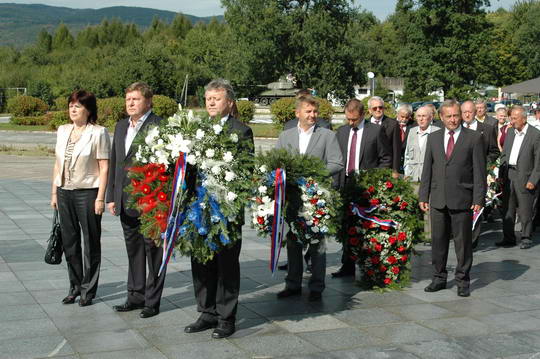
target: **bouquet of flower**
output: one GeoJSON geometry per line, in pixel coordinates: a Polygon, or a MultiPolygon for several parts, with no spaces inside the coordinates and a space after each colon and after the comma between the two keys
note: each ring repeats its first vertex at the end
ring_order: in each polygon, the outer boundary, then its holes
{"type": "Polygon", "coordinates": [[[502,192],[502,184],[499,178],[499,168],[501,164],[501,156],[495,162],[488,165],[487,170],[487,183],[486,202],[485,207],[494,207],[500,205],[500,196],[502,192]]]}
{"type": "Polygon", "coordinates": [[[423,215],[418,206],[417,198],[410,183],[403,179],[391,179],[391,169],[371,169],[354,175],[353,179],[346,185],[344,198],[347,214],[340,236],[345,245],[350,247],[352,254],[351,258],[360,265],[364,283],[371,287],[383,288],[388,287],[401,287],[408,281],[410,269],[409,262],[413,249],[414,243],[422,239],[424,227],[423,222],[423,215]]]}
{"type": "Polygon", "coordinates": [[[237,239],[233,237],[234,231],[229,231],[229,224],[242,222],[242,209],[247,202],[252,163],[251,144],[240,140],[239,135],[231,131],[214,119],[202,120],[195,117],[191,111],[185,111],[180,108],[178,112],[157,126],[149,128],[142,141],[139,141],[134,165],[130,170],[131,185],[125,189],[130,195],[129,206],[141,212],[141,233],[161,244],[163,234],[172,220],[171,202],[175,203],[177,213],[174,220],[179,230],[175,234],[175,247],[183,254],[192,256],[201,262],[205,262],[213,257],[221,248],[232,245],[237,239]],[[176,198],[171,198],[174,176],[181,176],[182,185],[175,194],[176,198]]]}

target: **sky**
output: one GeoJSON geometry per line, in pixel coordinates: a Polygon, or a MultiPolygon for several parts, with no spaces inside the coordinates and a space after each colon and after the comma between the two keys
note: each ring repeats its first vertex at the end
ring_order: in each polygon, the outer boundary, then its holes
{"type": "MultiPolygon", "coordinates": [[[[210,16],[224,14],[220,4],[220,0],[156,0],[152,1],[148,0],[93,0],[90,5],[87,0],[44,0],[40,1],[32,0],[12,0],[4,2],[24,4],[33,4],[37,3],[54,6],[59,6],[75,8],[92,8],[96,9],[105,7],[116,6],[132,6],[143,7],[180,12],[191,15],[200,16],[210,16]]],[[[380,19],[384,20],[388,15],[394,11],[396,0],[355,0],[354,3],[362,8],[372,12],[380,19]]],[[[495,10],[500,7],[509,9],[517,0],[491,0],[491,9],[495,10]]]]}

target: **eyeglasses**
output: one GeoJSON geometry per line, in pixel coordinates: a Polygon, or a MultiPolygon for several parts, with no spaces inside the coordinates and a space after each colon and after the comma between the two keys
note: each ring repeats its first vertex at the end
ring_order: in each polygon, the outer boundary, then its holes
{"type": "Polygon", "coordinates": [[[374,110],[383,110],[384,108],[384,106],[375,106],[370,109],[374,110]]]}

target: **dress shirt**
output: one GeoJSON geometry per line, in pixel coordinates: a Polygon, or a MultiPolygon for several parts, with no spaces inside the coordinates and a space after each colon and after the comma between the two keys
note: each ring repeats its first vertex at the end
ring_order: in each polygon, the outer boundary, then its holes
{"type": "Polygon", "coordinates": [[[220,122],[221,126],[225,126],[224,125],[227,121],[229,117],[229,114],[227,114],[227,115],[221,118],[220,122]]]}
{"type": "MultiPolygon", "coordinates": [[[[472,130],[477,130],[478,121],[476,119],[472,119],[474,120],[469,123],[463,122],[464,127],[468,128],[472,130]]],[[[481,122],[483,122],[482,120],[481,122]]]]}
{"type": "Polygon", "coordinates": [[[299,150],[300,154],[305,154],[312,135],[315,127],[315,125],[313,125],[306,131],[304,131],[300,126],[296,127],[298,128],[299,138],[299,150]]]}
{"type": "Polygon", "coordinates": [[[370,120],[370,122],[375,124],[380,125],[382,124],[382,118],[377,120],[376,118],[372,116],[370,120]]]}
{"type": "Polygon", "coordinates": [[[516,166],[520,150],[522,144],[528,128],[528,124],[525,124],[524,128],[520,131],[514,129],[515,135],[514,140],[510,154],[508,164],[512,166],[516,166]]]}
{"type": "Polygon", "coordinates": [[[426,129],[425,131],[422,131],[418,125],[418,129],[417,127],[418,140],[419,146],[422,152],[425,148],[425,147],[427,140],[428,135],[432,132],[432,125],[429,125],[426,129]]]}
{"type": "MultiPolygon", "coordinates": [[[[450,131],[446,128],[445,127],[444,142],[444,149],[446,153],[446,151],[448,142],[450,137],[449,132],[450,131]]],[[[454,144],[457,144],[458,138],[461,130],[461,126],[458,126],[454,131],[453,129],[454,134],[453,135],[454,140],[454,144]]]]}
{"type": "Polygon", "coordinates": [[[142,126],[148,117],[151,112],[151,110],[150,110],[142,116],[137,122],[133,122],[130,116],[129,120],[129,124],[126,135],[125,142],[125,154],[127,155],[130,149],[132,143],[135,137],[142,126]]]}
{"type": "MultiPolygon", "coordinates": [[[[355,154],[355,169],[358,170],[359,168],[359,158],[361,141],[364,127],[364,120],[362,120],[356,127],[358,128],[357,133],[356,147],[355,154]]],[[[350,154],[350,147],[352,139],[354,132],[354,127],[351,127],[349,134],[347,149],[347,165],[350,154]]],[[[349,173],[349,169],[347,168],[345,173],[349,173]]]]}

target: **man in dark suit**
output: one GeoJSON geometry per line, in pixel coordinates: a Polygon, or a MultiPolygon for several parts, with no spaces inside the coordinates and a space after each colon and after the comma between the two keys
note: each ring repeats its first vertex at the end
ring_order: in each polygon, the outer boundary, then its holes
{"type": "MultiPolygon", "coordinates": [[[[390,168],[392,164],[391,155],[388,150],[388,145],[386,137],[383,133],[382,127],[373,124],[369,122],[364,121],[364,107],[362,102],[356,99],[350,99],[345,106],[345,114],[348,124],[339,128],[336,134],[337,140],[342,154],[344,169],[339,172],[336,179],[340,189],[344,187],[350,174],[356,172],[354,171],[375,168],[390,168]]],[[[337,277],[353,276],[355,271],[355,263],[350,258],[351,254],[347,245],[344,243],[341,268],[336,272],[331,275],[337,277]]]]}
{"type": "Polygon", "coordinates": [[[147,318],[159,314],[160,303],[165,277],[164,271],[158,278],[158,274],[162,259],[162,247],[157,247],[152,239],[143,237],[139,232],[140,228],[139,212],[126,206],[129,196],[123,189],[131,183],[127,175],[127,169],[132,166],[133,160],[137,150],[132,144],[136,138],[143,136],[146,130],[151,126],[160,124],[161,118],[155,115],[151,110],[153,93],[146,83],[137,82],[126,88],[126,111],[130,117],[120,120],[116,126],[113,140],[106,197],[109,211],[120,218],[125,240],[128,257],[128,280],[127,287],[128,295],[125,304],[113,306],[114,311],[124,312],[142,308],[140,318],[147,318]],[[146,279],[146,268],[147,262],[149,270],[148,276],[146,279]]]}
{"type": "Polygon", "coordinates": [[[420,208],[424,211],[430,211],[432,227],[432,261],[434,270],[432,282],[425,288],[425,292],[435,292],[446,288],[447,278],[447,271],[446,267],[448,256],[450,238],[453,236],[457,261],[455,276],[459,296],[466,297],[470,295],[470,278],[469,274],[472,264],[472,213],[483,208],[486,191],[486,168],[483,144],[480,133],[461,127],[461,119],[460,106],[456,101],[450,100],[441,104],[440,117],[446,127],[442,130],[431,133],[428,137],[419,195],[420,208]]]}
{"type": "Polygon", "coordinates": [[[512,106],[510,119],[512,128],[508,131],[504,146],[500,171],[504,182],[503,197],[503,240],[496,243],[497,246],[510,247],[516,245],[516,239],[514,230],[516,214],[516,206],[522,228],[520,249],[528,249],[532,246],[531,236],[533,229],[533,222],[535,203],[538,197],[538,186],[540,179],[540,131],[527,123],[527,111],[521,106],[512,106]]]}
{"type": "MultiPolygon", "coordinates": [[[[212,334],[212,338],[219,339],[228,337],[234,333],[240,286],[240,272],[239,257],[241,246],[241,230],[244,223],[244,213],[242,209],[238,215],[239,219],[236,223],[229,223],[229,232],[237,232],[231,237],[237,237],[236,241],[232,247],[225,248],[216,254],[212,260],[203,264],[192,258],[191,261],[194,290],[197,303],[197,309],[201,314],[195,322],[185,327],[185,333],[193,333],[215,328],[212,334]]],[[[242,151],[247,151],[253,154],[254,146],[252,129],[230,115],[235,98],[233,88],[227,80],[217,79],[210,82],[205,89],[206,109],[212,120],[218,118],[225,131],[237,134],[242,151]]]]}
{"type": "MultiPolygon", "coordinates": [[[[480,133],[483,141],[485,158],[487,164],[493,163],[496,161],[500,154],[499,148],[497,144],[497,128],[485,123],[480,122],[475,118],[476,110],[475,103],[471,101],[464,101],[461,106],[461,111],[463,123],[463,126],[469,129],[474,130],[480,133]]],[[[473,230],[473,236],[472,241],[474,250],[478,246],[480,234],[481,234],[481,225],[483,218],[489,214],[486,207],[483,214],[479,217],[473,230]]]]}
{"type": "Polygon", "coordinates": [[[381,126],[384,134],[390,147],[390,151],[392,156],[392,161],[393,177],[398,179],[401,165],[401,150],[402,144],[399,125],[395,119],[387,117],[384,113],[384,103],[383,99],[377,96],[372,96],[368,102],[368,109],[371,115],[370,122],[381,126]]]}
{"type": "Polygon", "coordinates": [[[401,146],[400,163],[400,173],[404,174],[403,164],[404,166],[404,158],[409,132],[411,128],[418,125],[413,121],[413,110],[411,105],[407,104],[403,104],[398,107],[396,111],[397,115],[396,119],[398,123],[400,131],[401,146]]]}
{"type": "Polygon", "coordinates": [[[479,99],[475,101],[476,115],[476,120],[479,122],[487,124],[492,126],[495,127],[497,126],[497,121],[494,117],[490,116],[487,115],[487,106],[484,100],[479,99]]]}
{"type": "MultiPolygon", "coordinates": [[[[319,117],[316,118],[316,123],[319,127],[326,128],[330,130],[333,130],[331,122],[319,117]]],[[[287,121],[284,125],[283,131],[285,131],[289,129],[298,127],[298,118],[294,118],[294,119],[287,121]]],[[[311,96],[311,91],[310,91],[306,89],[302,89],[297,92],[295,97],[298,99],[298,98],[306,96],[311,96]]]]}

